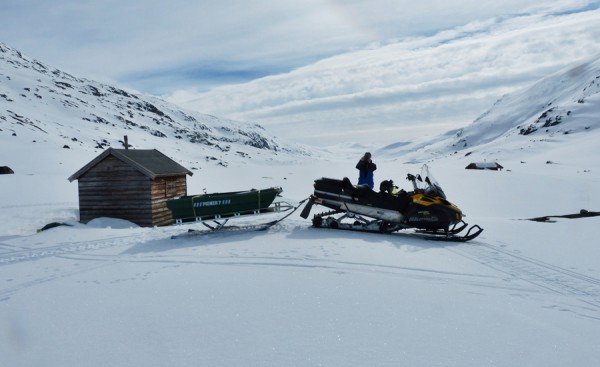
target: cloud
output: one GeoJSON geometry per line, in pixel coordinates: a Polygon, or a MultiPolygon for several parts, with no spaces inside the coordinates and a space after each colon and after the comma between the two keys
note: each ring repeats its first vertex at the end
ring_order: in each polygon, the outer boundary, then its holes
{"type": "MultiPolygon", "coordinates": [[[[102,74],[116,80],[141,81],[145,77],[149,86],[152,79],[179,73],[183,70],[215,70],[217,80],[226,72],[231,72],[231,79],[248,80],[254,76],[240,73],[245,70],[260,71],[269,69],[278,72],[291,69],[368,41],[344,19],[332,10],[328,0],[276,1],[257,0],[250,2],[237,0],[207,1],[175,0],[168,2],[156,0],[86,2],[59,0],[49,3],[30,0],[7,0],[0,14],[5,42],[47,62],[77,74],[102,74]]],[[[200,77],[189,81],[211,80],[212,75],[197,73],[200,77]]],[[[177,84],[160,90],[170,92],[181,85],[177,84]]]]}
{"type": "Polygon", "coordinates": [[[3,0],[0,22],[3,26],[3,41],[31,56],[75,75],[112,83],[157,95],[169,95],[172,101],[181,102],[207,113],[263,123],[283,135],[301,123],[308,126],[293,136],[308,136],[331,127],[348,131],[366,126],[464,124],[480,113],[500,94],[540,77],[547,72],[596,52],[598,1],[572,0],[481,0],[477,2],[462,0],[423,0],[416,2],[389,0],[258,0],[254,1],[224,0],[218,2],[189,0],[134,0],[128,1],[106,0],[100,2],[69,0],[42,2],[34,0],[3,0]]]}
{"type": "MultiPolygon", "coordinates": [[[[475,22],[427,37],[412,38],[369,49],[354,51],[328,58],[284,74],[266,77],[243,84],[222,86],[196,95],[189,91],[175,95],[171,99],[195,109],[236,119],[259,122],[280,134],[308,141],[319,141],[321,132],[342,131],[348,134],[355,129],[357,140],[364,137],[364,127],[369,126],[374,130],[385,128],[413,126],[412,136],[432,132],[428,126],[464,126],[474,119],[503,94],[532,82],[564,66],[600,54],[600,47],[596,41],[600,35],[600,11],[567,12],[554,8],[550,11],[475,22]]],[[[378,137],[379,141],[399,139],[388,134],[378,137]]],[[[410,133],[400,138],[410,138],[410,133]]]]}
{"type": "MultiPolygon", "coordinates": [[[[502,14],[510,14],[540,2],[532,0],[478,1],[454,0],[450,1],[422,0],[416,3],[392,0],[283,0],[279,1],[257,0],[251,2],[240,0],[203,1],[191,0],[132,0],[128,1],[106,0],[100,2],[69,0],[42,2],[35,0],[3,0],[0,22],[3,26],[3,41],[35,57],[74,74],[112,79],[152,93],[165,94],[185,87],[206,90],[216,85],[253,80],[255,76],[270,75],[293,70],[321,59],[373,44],[386,44],[389,40],[418,35],[437,33],[441,30],[502,14]],[[200,69],[213,70],[215,74],[197,72],[188,78],[179,77],[183,71],[195,71],[200,69]],[[169,75],[173,76],[173,82],[168,83],[169,75]],[[230,77],[222,78],[228,72],[230,77]]],[[[551,4],[572,4],[587,3],[579,0],[555,1],[551,4]]]]}

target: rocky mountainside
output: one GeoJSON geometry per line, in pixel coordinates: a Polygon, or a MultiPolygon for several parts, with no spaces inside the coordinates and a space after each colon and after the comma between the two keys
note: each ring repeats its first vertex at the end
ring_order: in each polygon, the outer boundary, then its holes
{"type": "Polygon", "coordinates": [[[178,145],[180,151],[193,150],[203,150],[208,160],[227,166],[227,156],[240,156],[248,159],[259,154],[309,154],[301,148],[284,143],[272,136],[259,125],[233,121],[184,110],[158,98],[130,92],[114,86],[76,77],[24,55],[15,49],[0,42],[0,139],[4,140],[10,137],[26,137],[28,142],[52,144],[61,148],[92,150],[99,150],[110,146],[123,147],[124,135],[129,136],[129,143],[135,148],[152,148],[156,145],[178,145]]]}

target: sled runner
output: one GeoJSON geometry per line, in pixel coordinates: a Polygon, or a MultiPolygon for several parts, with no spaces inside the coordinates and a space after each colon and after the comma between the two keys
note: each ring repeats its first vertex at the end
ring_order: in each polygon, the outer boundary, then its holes
{"type": "Polygon", "coordinates": [[[315,180],[314,191],[300,216],[307,219],[314,204],[320,205],[330,209],[331,211],[313,215],[313,227],[385,233],[390,233],[406,229],[413,229],[421,236],[431,239],[451,241],[467,241],[475,238],[484,230],[477,225],[471,226],[464,235],[458,234],[469,226],[463,220],[464,215],[458,207],[447,200],[441,187],[430,173],[428,168],[425,164],[420,175],[407,174],[407,179],[412,182],[414,191],[408,192],[398,189],[391,180],[382,182],[379,193],[364,185],[353,185],[347,177],[342,180],[323,178],[315,180]]]}

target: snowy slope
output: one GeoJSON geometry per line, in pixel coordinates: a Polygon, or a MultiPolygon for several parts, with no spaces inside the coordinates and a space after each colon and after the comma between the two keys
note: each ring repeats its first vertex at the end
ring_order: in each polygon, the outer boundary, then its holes
{"type": "Polygon", "coordinates": [[[539,139],[550,138],[556,135],[583,133],[598,129],[600,125],[599,121],[595,121],[593,112],[600,110],[600,58],[590,62],[572,67],[550,76],[518,93],[505,96],[496,103],[494,107],[475,120],[473,125],[457,134],[459,140],[454,144],[466,147],[471,147],[488,143],[503,137],[517,134],[523,136],[531,135],[539,139]]]}
{"type": "MultiPolygon", "coordinates": [[[[306,150],[289,143],[282,142],[270,135],[259,125],[232,121],[188,111],[156,98],[126,91],[120,88],[76,77],[35,60],[0,42],[0,138],[4,142],[9,141],[11,136],[18,140],[18,146],[30,148],[35,143],[63,149],[74,149],[94,153],[109,147],[123,147],[124,136],[128,135],[129,143],[133,148],[149,148],[161,140],[169,140],[170,149],[164,152],[167,156],[176,150],[196,149],[204,152],[204,157],[214,163],[227,165],[229,156],[256,157],[264,153],[280,153],[307,154],[306,150]]],[[[23,154],[17,150],[12,154],[23,154]]]]}
{"type": "Polygon", "coordinates": [[[584,144],[583,153],[590,147],[586,142],[600,138],[600,71],[600,57],[587,62],[566,68],[518,92],[504,96],[470,125],[457,131],[451,131],[434,139],[429,139],[408,143],[399,143],[382,148],[378,153],[388,156],[427,157],[435,157],[456,154],[460,155],[471,154],[485,158],[495,159],[502,158],[503,153],[517,150],[540,151],[548,151],[565,144],[572,145],[584,144]]]}
{"type": "MultiPolygon", "coordinates": [[[[475,127],[491,116],[509,116],[516,101],[501,108],[501,103],[458,138],[451,133],[437,138],[444,154],[433,160],[431,150],[423,150],[397,157],[401,144],[389,149],[389,158],[376,153],[376,181],[390,178],[407,190],[406,172],[418,173],[420,163],[426,160],[450,199],[466,213],[466,220],[486,229],[476,240],[466,243],[429,242],[406,233],[383,235],[316,229],[296,213],[270,230],[170,239],[200,224],[143,229],[117,218],[98,218],[85,225],[78,223],[77,184],[66,179],[100,152],[89,145],[111,131],[96,123],[65,124],[64,136],[54,136],[54,125],[40,123],[64,119],[58,95],[40,88],[44,109],[31,97],[32,109],[49,114],[43,120],[32,115],[21,126],[8,111],[0,122],[0,160],[9,160],[16,174],[0,175],[0,357],[2,366],[357,366],[544,366],[593,366],[600,358],[600,249],[596,239],[600,218],[558,219],[553,223],[532,222],[525,218],[575,213],[582,209],[600,212],[600,167],[595,126],[565,135],[557,130],[579,120],[586,107],[590,117],[597,116],[593,94],[566,109],[573,112],[560,124],[525,135],[518,134],[545,111],[543,107],[485,144],[475,127]],[[467,161],[499,156],[507,169],[501,172],[464,170],[467,161]],[[448,147],[467,136],[471,145],[456,155],[448,147]],[[51,221],[71,224],[40,232],[36,231],[51,221]]],[[[230,141],[230,152],[215,152],[216,147],[152,135],[147,130],[117,124],[113,143],[127,130],[135,147],[155,147],[197,172],[187,180],[189,193],[283,186],[283,199],[294,204],[310,195],[315,177],[356,177],[355,154],[333,147],[328,159],[306,159],[302,152],[273,152],[230,141]],[[219,156],[226,166],[205,158],[209,155],[219,156]],[[252,158],[233,152],[245,148],[252,158]]],[[[30,99],[10,95],[11,102],[0,100],[0,112],[18,106],[23,117],[30,99]]],[[[117,115],[103,98],[119,101],[126,96],[103,96],[89,111],[103,110],[108,116],[117,115]]],[[[172,118],[177,114],[158,101],[151,103],[172,118]]],[[[90,99],[78,90],[69,92],[90,103],[90,99]]],[[[237,219],[241,223],[255,223],[259,218],[237,219]]],[[[16,69],[11,69],[10,80],[18,80],[16,69]]],[[[568,106],[556,99],[552,105],[568,106]]]]}

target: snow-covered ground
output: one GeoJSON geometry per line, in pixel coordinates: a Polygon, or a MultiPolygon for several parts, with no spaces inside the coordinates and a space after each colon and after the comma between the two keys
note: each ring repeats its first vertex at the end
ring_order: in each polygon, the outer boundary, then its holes
{"type": "MultiPolygon", "coordinates": [[[[41,66],[11,50],[5,53],[0,99],[0,166],[9,165],[16,174],[0,175],[0,366],[462,366],[594,366],[600,358],[600,247],[597,239],[600,217],[534,222],[526,218],[600,211],[599,99],[600,62],[552,76],[522,93],[505,97],[471,126],[428,141],[394,144],[380,149],[344,143],[326,150],[295,147],[270,137],[259,128],[199,115],[195,124],[172,106],[153,99],[151,103],[179,119],[152,122],[152,111],[131,109],[139,98],[109,86],[97,85],[97,93],[82,93],[95,83],[73,78],[69,96],[57,89],[66,83],[54,78],[64,75],[41,66]],[[120,147],[118,140],[127,134],[137,149],[157,149],[195,172],[188,180],[188,194],[283,186],[283,200],[296,204],[310,195],[314,178],[327,177],[356,179],[355,161],[368,149],[374,152],[376,182],[392,178],[401,188],[410,189],[405,174],[418,172],[425,161],[449,198],[467,214],[466,220],[485,229],[477,239],[466,243],[430,241],[403,233],[385,235],[317,229],[296,213],[267,231],[226,233],[170,239],[196,225],[143,228],[116,218],[98,218],[86,224],[78,223],[78,185],[66,179],[102,152],[104,146],[120,147]],[[506,168],[501,172],[464,170],[470,162],[497,161],[506,168]],[[101,114],[106,121],[124,116],[133,123],[96,124],[80,117],[82,113],[101,114]],[[157,125],[167,133],[156,137],[143,127],[157,125]],[[70,224],[38,232],[41,227],[53,221],[70,224]],[[174,131],[185,131],[190,140],[173,137],[174,131]]],[[[258,217],[238,222],[264,220],[258,217]]]]}
{"type": "MultiPolygon", "coordinates": [[[[501,172],[464,170],[469,158],[443,159],[428,164],[448,195],[467,215],[467,220],[486,228],[479,238],[466,244],[429,241],[403,234],[383,235],[316,229],[296,214],[267,231],[217,234],[171,239],[194,225],[143,229],[117,219],[97,219],[85,225],[77,223],[77,185],[66,178],[95,156],[85,153],[80,162],[58,164],[53,156],[39,152],[38,167],[30,171],[0,177],[0,347],[3,366],[323,366],[591,366],[600,358],[600,250],[596,238],[600,217],[557,220],[555,224],[521,220],[536,216],[564,214],[600,209],[600,167],[577,161],[578,147],[572,147],[572,158],[562,151],[522,161],[523,152],[501,162],[507,169],[501,172]],[[56,220],[73,224],[36,233],[43,225],[56,220]]],[[[311,194],[313,178],[355,176],[354,158],[338,159],[231,163],[229,167],[207,166],[188,179],[189,192],[282,185],[285,200],[296,203],[311,194]]],[[[408,190],[405,173],[418,171],[419,165],[404,165],[393,160],[378,160],[377,179],[391,178],[408,190]]]]}

